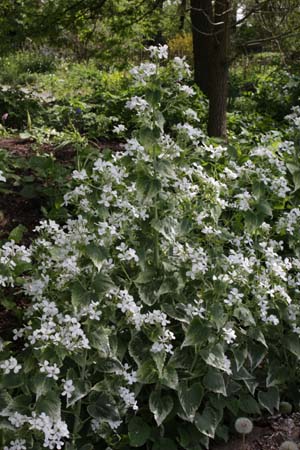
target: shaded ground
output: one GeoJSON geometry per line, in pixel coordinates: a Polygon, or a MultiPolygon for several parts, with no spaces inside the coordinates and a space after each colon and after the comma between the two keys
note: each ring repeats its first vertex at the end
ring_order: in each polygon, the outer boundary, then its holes
{"type": "Polygon", "coordinates": [[[252,433],[248,435],[244,449],[243,448],[242,437],[232,437],[227,444],[218,444],[212,445],[211,450],[274,450],[278,450],[281,444],[286,440],[293,441],[299,446],[300,442],[300,413],[294,413],[288,416],[279,415],[267,418],[263,418],[256,421],[252,433]]]}
{"type": "Polygon", "coordinates": [[[22,224],[29,230],[24,234],[23,244],[28,244],[32,236],[32,231],[39,222],[41,217],[40,204],[36,199],[29,200],[24,198],[17,194],[10,194],[0,196],[0,240],[7,239],[10,233],[17,225],[22,224]]]}

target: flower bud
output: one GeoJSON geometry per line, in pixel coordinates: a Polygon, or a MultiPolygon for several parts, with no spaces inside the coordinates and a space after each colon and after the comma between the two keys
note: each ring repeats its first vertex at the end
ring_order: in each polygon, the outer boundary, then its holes
{"type": "Polygon", "coordinates": [[[289,414],[291,413],[293,408],[291,404],[292,403],[286,402],[282,401],[284,402],[280,402],[280,406],[279,409],[282,414],[289,414]]]}

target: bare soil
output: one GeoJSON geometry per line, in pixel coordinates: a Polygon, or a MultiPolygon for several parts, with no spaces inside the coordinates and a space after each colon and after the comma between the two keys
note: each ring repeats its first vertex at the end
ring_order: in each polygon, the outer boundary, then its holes
{"type": "Polygon", "coordinates": [[[246,440],[245,449],[243,446],[242,437],[236,436],[232,437],[227,444],[216,444],[212,445],[211,450],[279,450],[280,445],[286,440],[295,442],[299,447],[300,441],[300,413],[293,413],[289,416],[279,415],[260,419],[256,421],[252,432],[247,436],[246,440]]]}

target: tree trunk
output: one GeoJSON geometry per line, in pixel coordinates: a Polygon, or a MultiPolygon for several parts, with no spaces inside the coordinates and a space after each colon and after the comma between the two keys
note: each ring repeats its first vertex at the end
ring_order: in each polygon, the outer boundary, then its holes
{"type": "Polygon", "coordinates": [[[193,30],[193,41],[195,82],[209,99],[209,108],[208,131],[209,136],[212,136],[225,138],[227,130],[226,117],[228,90],[228,53],[230,26],[230,8],[231,0],[215,0],[214,5],[212,0],[191,0],[191,18],[193,30]]]}
{"type": "Polygon", "coordinates": [[[221,137],[225,138],[227,133],[227,124],[226,117],[228,93],[228,56],[229,34],[230,22],[229,18],[230,0],[216,0],[215,5],[215,12],[214,23],[220,23],[220,25],[214,25],[214,33],[211,51],[210,80],[211,84],[209,94],[209,108],[208,131],[209,136],[221,137]]]}
{"type": "Polygon", "coordinates": [[[212,0],[191,0],[191,18],[192,26],[193,44],[194,66],[194,74],[196,83],[205,95],[209,98],[209,93],[210,77],[209,70],[211,55],[212,31],[213,15],[212,0]]]}

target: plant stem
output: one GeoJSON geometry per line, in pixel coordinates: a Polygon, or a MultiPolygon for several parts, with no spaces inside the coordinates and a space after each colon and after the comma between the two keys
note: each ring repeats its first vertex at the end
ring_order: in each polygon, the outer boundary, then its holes
{"type": "MultiPolygon", "coordinates": [[[[81,400],[79,400],[76,406],[75,413],[75,417],[73,427],[73,433],[72,444],[75,446],[79,429],[80,421],[80,417],[82,404],[81,400]]],[[[83,362],[82,367],[80,373],[82,382],[84,380],[85,376],[86,369],[87,355],[87,350],[84,351],[83,362]]]]}

